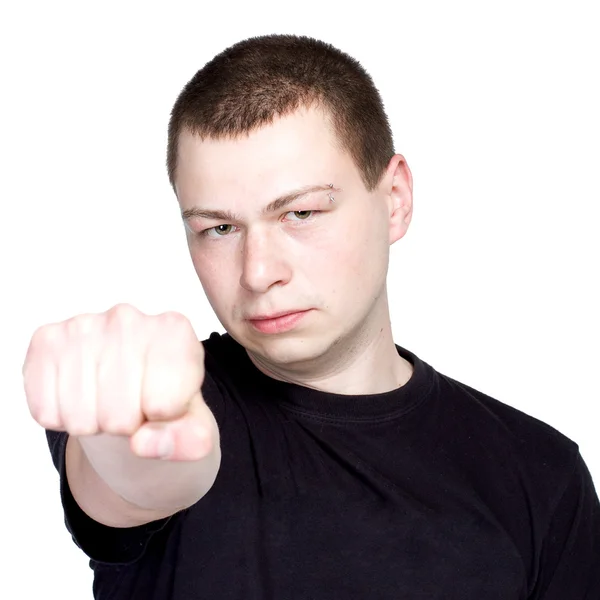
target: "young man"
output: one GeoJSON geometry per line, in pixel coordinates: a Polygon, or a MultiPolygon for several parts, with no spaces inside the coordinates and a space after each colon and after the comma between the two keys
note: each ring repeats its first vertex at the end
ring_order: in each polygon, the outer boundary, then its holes
{"type": "Polygon", "coordinates": [[[67,528],[92,562],[95,598],[118,600],[266,599],[316,599],[579,600],[600,598],[600,508],[592,480],[575,443],[549,426],[444,375],[392,340],[386,289],[389,246],[405,235],[412,215],[412,177],[403,157],[394,153],[392,137],[378,92],[359,63],[324,42],[292,36],[270,36],[243,41],[220,54],[195,75],[175,102],[169,128],[168,170],[183,216],[191,258],[209,301],[226,332],[199,343],[188,320],[174,312],[150,317],[127,305],[42,327],[33,335],[24,366],[25,389],[33,417],[45,427],[60,481],[67,528]]]}

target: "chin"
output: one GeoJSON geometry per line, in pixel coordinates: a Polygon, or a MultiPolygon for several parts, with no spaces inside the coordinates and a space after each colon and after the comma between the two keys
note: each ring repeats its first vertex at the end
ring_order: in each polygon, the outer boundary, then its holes
{"type": "Polygon", "coordinates": [[[272,364],[285,365],[301,364],[318,360],[327,350],[328,345],[326,340],[316,339],[312,336],[299,334],[292,335],[286,334],[267,336],[258,336],[254,334],[240,342],[251,352],[260,356],[272,364]]]}

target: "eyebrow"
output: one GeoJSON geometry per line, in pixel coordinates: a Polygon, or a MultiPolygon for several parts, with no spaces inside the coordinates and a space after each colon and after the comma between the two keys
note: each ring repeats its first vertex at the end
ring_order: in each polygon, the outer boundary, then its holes
{"type": "MultiPolygon", "coordinates": [[[[312,193],[325,191],[334,192],[340,191],[339,188],[331,187],[328,185],[310,185],[288,192],[269,203],[262,211],[263,215],[279,211],[283,208],[301,198],[312,193]]],[[[186,221],[192,218],[201,218],[225,221],[240,221],[241,217],[230,211],[224,210],[207,209],[197,206],[182,211],[182,218],[186,221]]]]}

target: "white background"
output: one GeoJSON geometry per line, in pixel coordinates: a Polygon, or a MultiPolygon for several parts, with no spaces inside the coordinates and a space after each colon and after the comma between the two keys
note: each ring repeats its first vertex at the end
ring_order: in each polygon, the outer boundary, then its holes
{"type": "Polygon", "coordinates": [[[599,23],[590,2],[369,2],[362,6],[350,2],[236,3],[224,2],[23,2],[6,3],[0,15],[1,72],[0,161],[2,310],[0,328],[2,423],[1,446],[2,598],[91,598],[91,570],[63,526],[56,476],[42,431],[29,416],[22,388],[21,365],[34,328],[84,312],[103,311],[120,302],[130,302],[149,314],[176,309],[190,318],[200,339],[220,328],[205,299],[190,262],[176,203],[164,169],[167,124],[170,108],[183,85],[217,52],[248,36],[270,33],[308,34],[328,41],[361,60],[381,90],[394,130],[397,150],[405,155],[415,178],[415,214],[408,235],[394,247],[389,279],[395,339],[435,368],[551,424],[577,442],[600,488],[600,442],[598,436],[599,293],[600,161],[599,23]]]}

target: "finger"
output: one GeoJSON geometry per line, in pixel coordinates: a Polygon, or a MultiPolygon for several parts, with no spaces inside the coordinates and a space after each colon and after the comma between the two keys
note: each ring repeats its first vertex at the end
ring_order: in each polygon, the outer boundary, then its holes
{"type": "Polygon", "coordinates": [[[78,322],[65,325],[65,342],[58,365],[58,399],[62,420],[67,431],[72,435],[92,435],[98,432],[96,409],[97,363],[97,344],[96,335],[90,323],[78,322]]]}
{"type": "Polygon", "coordinates": [[[156,323],[154,331],[148,343],[145,361],[142,394],[142,409],[145,416],[149,421],[168,421],[177,419],[185,415],[190,400],[200,389],[204,370],[201,345],[196,338],[188,321],[176,313],[164,313],[156,323]]]}
{"type": "Polygon", "coordinates": [[[191,408],[184,416],[166,423],[152,422],[145,423],[131,439],[131,450],[140,457],[159,458],[177,461],[188,461],[199,460],[210,454],[216,442],[216,427],[212,426],[213,421],[212,414],[205,413],[210,409],[202,402],[203,406],[195,399],[191,404],[191,408]]]}
{"type": "Polygon", "coordinates": [[[23,368],[23,382],[29,410],[34,420],[46,429],[57,431],[63,431],[63,424],[60,413],[57,394],[57,367],[53,356],[48,348],[43,351],[30,348],[26,362],[23,368]]]}
{"type": "Polygon", "coordinates": [[[117,435],[132,435],[144,421],[141,409],[141,396],[143,373],[143,343],[135,339],[135,329],[132,323],[115,322],[106,329],[106,338],[100,355],[98,367],[97,410],[98,423],[101,431],[117,435]]]}

